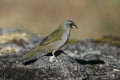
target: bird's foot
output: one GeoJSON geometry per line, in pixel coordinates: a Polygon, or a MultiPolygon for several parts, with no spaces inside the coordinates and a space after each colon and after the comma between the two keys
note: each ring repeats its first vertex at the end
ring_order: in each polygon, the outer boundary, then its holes
{"type": "Polygon", "coordinates": [[[56,57],[54,56],[50,56],[49,61],[50,63],[51,61],[51,63],[56,61],[56,57]]]}

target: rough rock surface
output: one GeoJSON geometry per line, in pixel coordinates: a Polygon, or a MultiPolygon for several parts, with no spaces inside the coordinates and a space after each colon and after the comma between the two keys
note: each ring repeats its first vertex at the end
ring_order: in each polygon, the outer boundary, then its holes
{"type": "Polygon", "coordinates": [[[120,78],[120,46],[110,45],[106,42],[102,43],[103,42],[99,43],[95,42],[91,39],[87,39],[80,41],[75,42],[77,43],[69,43],[64,46],[62,51],[60,50],[56,52],[56,54],[58,62],[49,62],[49,57],[52,56],[48,54],[40,58],[35,57],[26,62],[21,61],[21,57],[29,51],[39,43],[43,38],[42,38],[38,36],[37,35],[22,31],[12,29],[0,29],[1,36],[2,35],[4,35],[6,33],[12,33],[17,32],[24,33],[27,35],[31,35],[28,37],[29,41],[24,40],[24,38],[23,37],[19,39],[13,38],[14,40],[7,41],[6,43],[1,43],[0,46],[0,80],[119,80],[120,78]],[[11,47],[15,50],[8,49],[8,47],[11,48],[11,47]]]}

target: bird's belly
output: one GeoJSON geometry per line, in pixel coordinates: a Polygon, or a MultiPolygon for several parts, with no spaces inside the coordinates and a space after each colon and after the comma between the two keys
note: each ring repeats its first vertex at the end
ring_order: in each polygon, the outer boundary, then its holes
{"type": "Polygon", "coordinates": [[[56,44],[53,46],[54,50],[57,50],[61,47],[66,43],[67,39],[65,40],[61,39],[63,40],[60,40],[54,43],[56,44]]]}

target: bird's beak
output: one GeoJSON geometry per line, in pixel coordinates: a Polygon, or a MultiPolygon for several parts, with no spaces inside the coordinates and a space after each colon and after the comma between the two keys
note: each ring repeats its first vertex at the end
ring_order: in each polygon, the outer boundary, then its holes
{"type": "Polygon", "coordinates": [[[73,25],[72,27],[73,29],[77,29],[79,28],[75,25],[73,25]]]}

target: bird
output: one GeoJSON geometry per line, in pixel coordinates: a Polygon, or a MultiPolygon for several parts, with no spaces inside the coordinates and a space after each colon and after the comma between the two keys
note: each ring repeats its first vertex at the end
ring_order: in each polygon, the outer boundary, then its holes
{"type": "Polygon", "coordinates": [[[38,46],[37,46],[32,50],[26,54],[22,57],[23,60],[27,60],[27,59],[32,57],[32,56],[36,54],[36,52],[44,51],[48,52],[46,54],[50,52],[51,52],[53,57],[55,58],[55,52],[59,49],[66,44],[70,36],[71,29],[76,28],[74,29],[78,29],[78,28],[75,23],[71,20],[66,20],[64,21],[59,25],[57,29],[47,36],[40,42],[38,46]]]}

